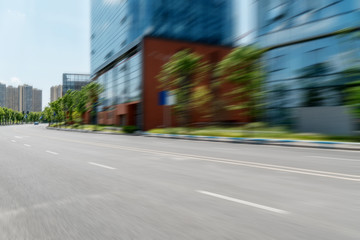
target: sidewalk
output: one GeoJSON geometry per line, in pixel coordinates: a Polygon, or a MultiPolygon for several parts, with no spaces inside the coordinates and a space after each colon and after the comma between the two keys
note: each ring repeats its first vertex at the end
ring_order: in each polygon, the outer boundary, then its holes
{"type": "Polygon", "coordinates": [[[360,150],[360,143],[344,142],[320,141],[297,140],[285,139],[278,139],[256,138],[241,138],[221,137],[207,136],[187,135],[165,134],[150,133],[144,132],[143,135],[149,137],[167,138],[176,139],[180,139],[200,141],[225,142],[234,143],[257,144],[275,145],[279,146],[302,147],[317,148],[332,149],[355,150],[360,150]]]}

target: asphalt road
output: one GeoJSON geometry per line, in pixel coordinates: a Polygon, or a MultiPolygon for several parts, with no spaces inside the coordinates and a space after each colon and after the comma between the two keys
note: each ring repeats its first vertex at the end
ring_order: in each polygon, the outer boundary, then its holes
{"type": "Polygon", "coordinates": [[[123,136],[67,132],[47,130],[44,125],[36,125],[0,127],[0,240],[25,240],[82,239],[86,240],[129,239],[159,240],[186,239],[242,239],[249,240],[256,239],[313,240],[325,239],[329,240],[360,239],[360,152],[352,151],[313,149],[181,140],[151,138],[139,136],[123,136]]]}

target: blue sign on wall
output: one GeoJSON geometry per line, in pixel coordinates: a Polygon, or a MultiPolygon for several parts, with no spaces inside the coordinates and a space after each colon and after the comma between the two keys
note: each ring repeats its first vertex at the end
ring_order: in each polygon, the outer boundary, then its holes
{"type": "Polygon", "coordinates": [[[166,105],[167,93],[169,91],[161,91],[160,93],[159,91],[158,100],[158,105],[166,105]]]}

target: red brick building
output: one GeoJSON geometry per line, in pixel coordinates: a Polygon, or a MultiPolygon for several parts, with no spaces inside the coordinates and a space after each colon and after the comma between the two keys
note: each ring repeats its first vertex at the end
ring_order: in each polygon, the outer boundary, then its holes
{"type": "MultiPolygon", "coordinates": [[[[170,106],[160,106],[158,100],[159,93],[161,90],[159,81],[157,77],[159,74],[163,65],[169,61],[170,57],[180,50],[189,49],[193,52],[203,56],[203,60],[209,63],[217,63],[232,50],[232,48],[223,46],[218,46],[188,42],[150,37],[145,37],[136,49],[134,49],[134,54],[114,65],[109,69],[105,70],[104,73],[116,69],[122,69],[124,64],[130,59],[135,56],[137,57],[141,56],[139,62],[140,82],[141,92],[137,101],[129,101],[125,103],[104,106],[99,109],[98,116],[98,123],[108,125],[136,125],[145,130],[172,125],[175,126],[179,123],[170,106]]],[[[240,115],[239,112],[228,112],[220,117],[221,121],[244,122],[248,120],[240,115]]],[[[204,116],[197,111],[193,111],[191,115],[191,123],[197,123],[207,121],[212,121],[212,119],[204,116]]],[[[225,84],[219,89],[223,93],[227,92],[232,86],[225,84]]],[[[209,82],[211,74],[209,73],[204,82],[209,82]]],[[[121,91],[114,94],[121,94],[121,91]]],[[[113,88],[108,88],[111,92],[113,88]]]]}

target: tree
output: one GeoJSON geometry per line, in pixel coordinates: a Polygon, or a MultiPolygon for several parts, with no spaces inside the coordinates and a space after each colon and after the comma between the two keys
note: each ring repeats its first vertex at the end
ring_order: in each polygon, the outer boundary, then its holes
{"type": "Polygon", "coordinates": [[[15,118],[18,123],[21,123],[24,117],[24,116],[21,112],[17,111],[16,114],[15,118]]]}
{"type": "Polygon", "coordinates": [[[256,48],[255,46],[250,45],[248,46],[241,46],[235,49],[230,53],[218,64],[217,69],[218,74],[224,78],[228,82],[234,84],[235,88],[229,92],[229,96],[234,100],[226,107],[231,110],[240,110],[244,116],[248,116],[252,118],[252,120],[257,120],[262,116],[264,103],[263,99],[265,94],[263,87],[264,73],[261,61],[262,56],[265,50],[256,48]]]}
{"type": "Polygon", "coordinates": [[[70,123],[71,122],[73,121],[73,113],[76,105],[75,100],[75,96],[76,92],[72,90],[68,90],[64,96],[63,97],[63,104],[65,115],[66,116],[67,114],[70,123]]]}
{"type": "Polygon", "coordinates": [[[351,83],[346,91],[346,103],[351,109],[355,117],[360,118],[360,81],[356,81],[351,83]]]}
{"type": "Polygon", "coordinates": [[[43,112],[43,116],[44,115],[46,120],[48,121],[50,127],[51,121],[52,123],[53,111],[50,106],[48,106],[46,107],[45,108],[43,112]]]}
{"type": "Polygon", "coordinates": [[[60,98],[55,101],[51,103],[50,102],[50,106],[53,111],[54,119],[58,122],[60,122],[64,120],[64,113],[63,100],[64,99],[60,98]]]}
{"type": "Polygon", "coordinates": [[[9,109],[5,107],[4,109],[3,107],[4,112],[4,116],[5,124],[9,124],[10,122],[10,113],[11,115],[10,110],[12,109],[9,109]]]}
{"type": "Polygon", "coordinates": [[[166,90],[174,90],[175,92],[177,101],[175,107],[175,111],[176,115],[180,118],[180,125],[188,125],[191,120],[191,99],[193,98],[194,88],[201,80],[201,74],[206,71],[206,64],[202,60],[202,56],[192,52],[188,49],[177,52],[177,53],[172,56],[168,62],[164,64],[158,78],[161,83],[161,86],[166,90]]]}
{"type": "Polygon", "coordinates": [[[79,115],[82,123],[83,121],[84,123],[83,119],[83,115],[86,113],[87,109],[87,98],[86,89],[84,88],[79,91],[76,91],[74,94],[74,98],[76,103],[75,108],[75,109],[79,115]]]}
{"type": "Polygon", "coordinates": [[[4,120],[5,114],[4,110],[1,106],[0,109],[0,124],[2,125],[4,120]]]}
{"type": "Polygon", "coordinates": [[[96,123],[96,116],[97,112],[96,110],[98,105],[100,104],[99,99],[100,94],[104,91],[103,86],[96,82],[92,82],[83,87],[83,89],[84,89],[87,101],[87,110],[90,111],[91,121],[92,123],[96,123]]]}

